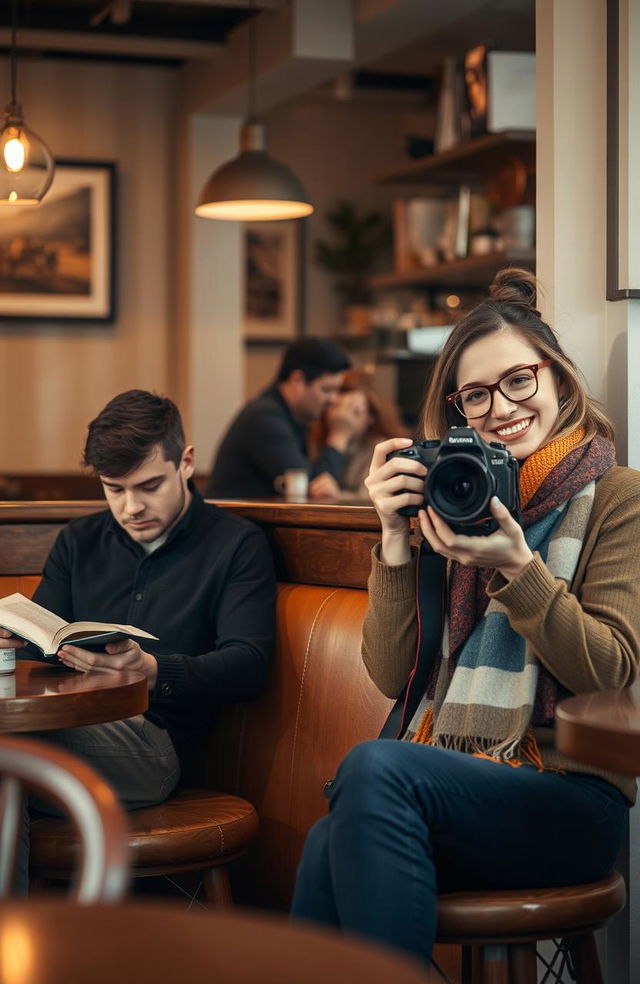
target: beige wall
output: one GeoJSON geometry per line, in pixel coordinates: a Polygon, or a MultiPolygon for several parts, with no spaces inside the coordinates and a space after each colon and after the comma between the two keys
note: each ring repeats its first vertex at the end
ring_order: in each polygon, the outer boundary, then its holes
{"type": "MultiPolygon", "coordinates": [[[[0,472],[75,471],[88,421],[114,393],[136,386],[172,393],[174,369],[168,355],[171,327],[173,252],[168,208],[175,150],[172,144],[171,124],[175,111],[175,72],[153,68],[42,61],[19,64],[19,94],[29,125],[46,140],[57,158],[116,160],[119,168],[117,257],[118,313],[115,323],[28,323],[15,319],[0,319],[0,364],[4,370],[0,396],[0,472]]],[[[0,61],[0,91],[8,92],[8,62],[0,61]]]]}
{"type": "Polygon", "coordinates": [[[341,102],[326,97],[301,99],[273,111],[268,116],[268,147],[273,156],[283,160],[298,174],[315,206],[315,213],[306,222],[306,260],[305,283],[306,304],[305,331],[315,334],[331,334],[342,328],[341,312],[331,277],[313,263],[314,242],[317,238],[331,237],[324,215],[340,197],[354,201],[360,209],[390,210],[390,203],[399,190],[376,184],[371,180],[375,175],[392,168],[405,159],[405,137],[408,132],[428,132],[432,126],[431,113],[416,114],[401,105],[372,103],[362,96],[351,101],[341,102]]]}

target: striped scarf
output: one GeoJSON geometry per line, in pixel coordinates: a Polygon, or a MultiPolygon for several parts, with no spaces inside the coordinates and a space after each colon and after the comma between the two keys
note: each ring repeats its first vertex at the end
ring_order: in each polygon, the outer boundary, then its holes
{"type": "MultiPolygon", "coordinates": [[[[443,634],[441,657],[434,666],[425,696],[412,719],[405,739],[460,750],[516,765],[526,761],[542,766],[531,726],[552,722],[558,697],[558,682],[541,666],[525,639],[511,628],[505,608],[495,599],[489,600],[485,591],[493,570],[450,564],[448,615],[443,634]]],[[[582,437],[581,430],[534,453],[521,468],[522,521],[528,546],[539,554],[552,574],[571,585],[592,509],[596,479],[615,463],[613,448],[607,440],[597,436],[586,446],[576,447],[582,437]]]]}

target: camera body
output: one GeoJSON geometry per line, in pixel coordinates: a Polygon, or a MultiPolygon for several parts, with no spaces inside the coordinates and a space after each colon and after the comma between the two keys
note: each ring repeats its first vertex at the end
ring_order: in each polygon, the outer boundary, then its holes
{"type": "MultiPolygon", "coordinates": [[[[442,441],[430,440],[390,453],[387,457],[413,458],[422,462],[429,469],[425,481],[425,506],[430,505],[456,533],[468,535],[487,535],[498,529],[498,524],[491,515],[489,503],[493,495],[497,496],[517,521],[521,522],[519,502],[519,467],[517,459],[510,454],[502,442],[485,443],[473,428],[466,426],[450,428],[442,441]]],[[[399,514],[406,516],[417,515],[419,507],[409,506],[398,510],[399,514]]]]}

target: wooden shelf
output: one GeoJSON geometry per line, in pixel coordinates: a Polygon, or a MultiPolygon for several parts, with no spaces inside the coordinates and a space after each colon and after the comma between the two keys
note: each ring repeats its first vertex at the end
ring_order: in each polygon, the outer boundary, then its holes
{"type": "Polygon", "coordinates": [[[370,286],[376,289],[430,286],[482,287],[486,288],[498,270],[506,266],[522,266],[528,269],[535,269],[535,250],[516,250],[495,252],[481,256],[471,256],[431,267],[420,268],[409,272],[395,272],[376,276],[370,279],[370,286]]]}
{"type": "Polygon", "coordinates": [[[535,166],[535,130],[508,130],[497,133],[488,134],[454,146],[445,151],[426,156],[376,176],[374,180],[379,184],[472,183],[480,176],[495,173],[508,158],[516,156],[527,166],[535,166]]]}

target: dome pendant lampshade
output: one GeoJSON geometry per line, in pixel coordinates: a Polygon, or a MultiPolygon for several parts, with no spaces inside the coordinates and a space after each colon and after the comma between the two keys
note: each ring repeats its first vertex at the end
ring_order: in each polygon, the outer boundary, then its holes
{"type": "Polygon", "coordinates": [[[264,128],[262,124],[251,119],[242,128],[240,138],[240,154],[215,171],[206,182],[195,210],[196,214],[204,217],[225,220],[268,221],[299,218],[313,213],[313,207],[310,203],[299,180],[287,166],[269,156],[265,149],[264,128]]]}
{"type": "Polygon", "coordinates": [[[11,74],[11,100],[6,109],[0,130],[0,205],[38,205],[51,185],[55,170],[54,160],[46,144],[25,125],[21,108],[16,99],[17,55],[16,33],[17,27],[17,0],[13,0],[12,11],[11,74]]]}
{"type": "MultiPolygon", "coordinates": [[[[206,182],[195,210],[197,215],[220,220],[268,221],[300,218],[312,213],[313,209],[299,180],[287,166],[269,156],[266,151],[264,127],[256,117],[256,59],[255,16],[248,23],[249,60],[248,83],[248,118],[240,132],[240,153],[215,171],[206,182]]],[[[254,14],[255,0],[251,0],[250,6],[254,14]]]]}

